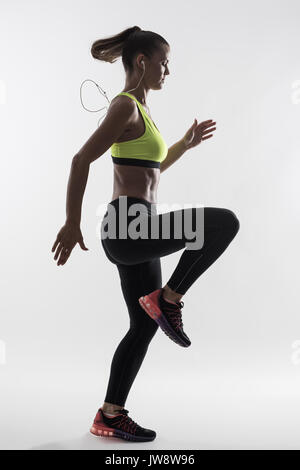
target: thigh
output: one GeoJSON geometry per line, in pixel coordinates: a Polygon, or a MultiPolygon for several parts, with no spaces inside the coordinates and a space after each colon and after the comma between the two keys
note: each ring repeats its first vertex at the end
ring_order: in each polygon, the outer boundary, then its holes
{"type": "MultiPolygon", "coordinates": [[[[196,243],[199,250],[205,242],[205,238],[210,238],[210,233],[220,229],[224,220],[223,209],[209,207],[201,207],[182,209],[161,214],[140,217],[141,225],[145,222],[144,229],[146,226],[146,236],[134,239],[129,235],[133,234],[128,230],[128,235],[125,239],[115,238],[105,238],[102,242],[106,251],[116,264],[131,265],[148,262],[155,258],[160,258],[178,251],[186,247],[186,243],[195,241],[195,236],[192,236],[192,232],[197,233],[197,237],[201,239],[202,243],[196,243]],[[190,227],[191,230],[185,230],[190,227]]],[[[133,219],[129,217],[128,229],[129,229],[133,219]]]]}

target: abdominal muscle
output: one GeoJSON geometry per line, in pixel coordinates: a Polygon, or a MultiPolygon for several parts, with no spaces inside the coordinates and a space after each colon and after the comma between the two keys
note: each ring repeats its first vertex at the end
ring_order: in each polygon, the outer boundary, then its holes
{"type": "Polygon", "coordinates": [[[112,201],[122,195],[144,199],[152,203],[157,203],[157,190],[160,177],[160,168],[152,168],[137,166],[112,164],[114,165],[114,179],[112,201]]]}

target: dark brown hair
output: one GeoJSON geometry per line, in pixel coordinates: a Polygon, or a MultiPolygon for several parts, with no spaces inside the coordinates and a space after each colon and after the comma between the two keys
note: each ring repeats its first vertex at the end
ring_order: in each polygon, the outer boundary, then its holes
{"type": "Polygon", "coordinates": [[[160,35],[151,31],[143,31],[139,26],[134,26],[123,31],[117,35],[102,39],[96,40],[91,47],[91,54],[96,59],[108,62],[113,63],[121,56],[125,71],[131,73],[133,72],[133,63],[135,56],[140,52],[150,59],[153,53],[159,50],[162,44],[169,46],[168,42],[160,35]]]}

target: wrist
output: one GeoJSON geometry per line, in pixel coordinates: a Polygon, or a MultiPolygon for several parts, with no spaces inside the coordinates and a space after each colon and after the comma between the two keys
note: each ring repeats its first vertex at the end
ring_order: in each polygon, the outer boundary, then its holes
{"type": "Polygon", "coordinates": [[[182,146],[182,149],[185,153],[186,149],[187,151],[189,147],[188,146],[185,142],[184,138],[183,137],[180,141],[182,146]]]}
{"type": "Polygon", "coordinates": [[[66,221],[65,223],[69,225],[80,227],[80,221],[76,220],[77,219],[69,218],[67,216],[66,221]]]}

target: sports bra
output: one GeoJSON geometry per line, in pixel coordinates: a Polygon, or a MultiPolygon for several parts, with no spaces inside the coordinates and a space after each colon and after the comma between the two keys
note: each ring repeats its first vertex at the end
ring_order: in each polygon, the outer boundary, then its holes
{"type": "Polygon", "coordinates": [[[115,96],[126,95],[130,98],[136,101],[139,110],[143,118],[145,126],[145,131],[143,135],[135,139],[121,142],[120,143],[116,142],[110,148],[113,162],[119,164],[140,166],[156,168],[160,168],[160,163],[166,158],[168,151],[168,146],[157,128],[144,109],[141,103],[132,95],[126,92],[122,92],[115,96]]]}

